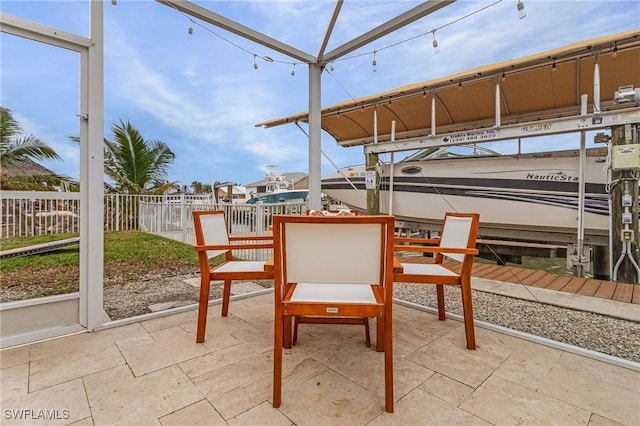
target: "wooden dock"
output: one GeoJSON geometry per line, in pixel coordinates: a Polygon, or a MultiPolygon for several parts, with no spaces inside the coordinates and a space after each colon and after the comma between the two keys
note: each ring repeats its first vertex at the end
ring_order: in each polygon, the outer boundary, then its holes
{"type": "MultiPolygon", "coordinates": [[[[577,294],[586,296],[595,297],[627,303],[640,304],[640,285],[622,283],[611,281],[554,274],[541,270],[537,270],[514,266],[505,266],[483,263],[475,263],[472,274],[473,277],[481,278],[518,284],[577,294]]],[[[429,263],[433,262],[433,257],[409,256],[401,258],[401,262],[429,263]]],[[[445,266],[453,270],[459,270],[460,264],[452,260],[445,261],[445,266]]]]}

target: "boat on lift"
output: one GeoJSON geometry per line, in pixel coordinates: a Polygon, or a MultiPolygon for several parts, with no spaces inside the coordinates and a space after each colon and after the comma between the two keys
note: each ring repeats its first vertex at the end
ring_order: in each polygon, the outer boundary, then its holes
{"type": "Polygon", "coordinates": [[[309,189],[294,189],[294,183],[285,179],[286,176],[272,172],[268,172],[263,184],[264,191],[256,194],[252,194],[250,199],[246,200],[246,204],[267,203],[284,203],[303,202],[307,200],[309,189]]]}
{"type": "MultiPolygon", "coordinates": [[[[477,144],[425,148],[394,164],[379,163],[380,212],[389,213],[389,198],[392,193],[392,213],[399,219],[418,222],[439,222],[447,211],[470,211],[480,213],[482,225],[494,228],[552,232],[575,232],[578,222],[580,161],[579,150],[570,150],[503,155],[477,144]]],[[[607,176],[607,148],[588,148],[586,152],[584,225],[587,233],[606,235],[609,225],[609,208],[606,188],[607,176]]],[[[347,167],[323,177],[322,191],[352,209],[366,211],[365,165],[347,167]]]]}

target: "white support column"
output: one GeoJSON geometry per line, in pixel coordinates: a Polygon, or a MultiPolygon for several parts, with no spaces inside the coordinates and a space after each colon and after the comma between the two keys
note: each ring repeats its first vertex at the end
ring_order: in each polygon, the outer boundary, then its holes
{"type": "Polygon", "coordinates": [[[92,0],[90,4],[91,45],[88,50],[88,67],[83,68],[83,78],[87,83],[82,85],[86,92],[82,94],[86,107],[86,139],[81,140],[81,250],[80,268],[81,286],[86,297],[81,297],[81,322],[89,331],[103,325],[103,293],[104,211],[103,156],[104,134],[104,96],[103,85],[104,73],[103,69],[104,55],[103,24],[103,0],[92,0]]]}
{"type": "Polygon", "coordinates": [[[430,136],[435,136],[436,134],[436,97],[435,90],[432,95],[431,104],[431,132],[430,136]]]}
{"type": "Polygon", "coordinates": [[[593,113],[596,114],[600,113],[600,80],[599,61],[597,53],[595,56],[594,71],[593,93],[594,99],[593,109],[593,113]]]}
{"type": "Polygon", "coordinates": [[[317,64],[310,64],[309,67],[309,185],[308,208],[315,210],[321,210],[322,206],[321,201],[321,79],[322,67],[317,64]]]}
{"type": "Polygon", "coordinates": [[[498,78],[496,82],[495,97],[495,127],[498,128],[501,126],[501,96],[500,81],[498,78]]]}
{"type": "MultiPolygon", "coordinates": [[[[394,163],[395,159],[394,156],[394,152],[391,152],[390,156],[389,175],[389,187],[388,194],[389,192],[388,213],[389,215],[393,215],[393,209],[394,187],[394,179],[395,167],[394,163]]],[[[395,143],[395,132],[396,122],[394,119],[391,124],[391,141],[395,143]]]]}

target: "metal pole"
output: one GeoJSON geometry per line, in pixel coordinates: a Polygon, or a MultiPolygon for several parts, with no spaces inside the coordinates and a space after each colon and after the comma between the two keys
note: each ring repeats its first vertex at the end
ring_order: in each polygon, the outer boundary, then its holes
{"type": "MultiPolygon", "coordinates": [[[[393,206],[394,184],[394,153],[392,150],[390,158],[389,186],[389,199],[388,214],[391,215],[393,214],[393,206]]],[[[394,119],[391,124],[391,141],[394,142],[395,140],[395,127],[396,123],[394,119]]]]}
{"type": "Polygon", "coordinates": [[[322,67],[318,64],[309,64],[309,185],[308,208],[315,210],[322,210],[321,197],[321,79],[322,67]]]}

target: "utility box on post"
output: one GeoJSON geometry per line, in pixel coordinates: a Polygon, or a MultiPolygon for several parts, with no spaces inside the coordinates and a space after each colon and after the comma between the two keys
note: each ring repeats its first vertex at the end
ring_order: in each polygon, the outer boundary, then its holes
{"type": "Polygon", "coordinates": [[[623,145],[616,145],[612,146],[612,170],[625,170],[640,169],[640,144],[627,144],[623,145]]]}

